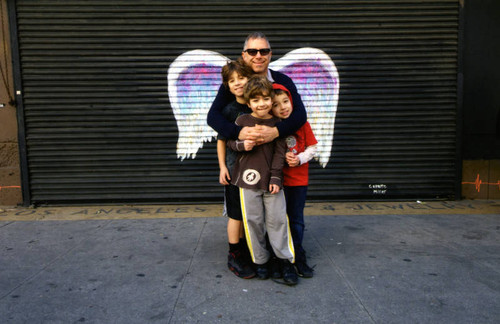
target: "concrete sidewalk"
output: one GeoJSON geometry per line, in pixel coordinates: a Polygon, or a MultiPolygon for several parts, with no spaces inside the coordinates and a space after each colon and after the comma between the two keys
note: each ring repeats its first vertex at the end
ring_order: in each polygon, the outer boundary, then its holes
{"type": "Polygon", "coordinates": [[[352,203],[310,204],[306,221],[305,247],[308,252],[310,265],[315,265],[315,278],[301,279],[297,286],[289,287],[270,281],[237,279],[226,267],[226,219],[217,216],[219,206],[194,206],[174,208],[170,206],[112,207],[59,207],[30,209],[16,208],[0,210],[0,323],[325,323],[498,323],[500,316],[500,201],[444,203],[459,209],[441,208],[442,203],[422,203],[429,208],[397,207],[404,203],[352,203]]]}

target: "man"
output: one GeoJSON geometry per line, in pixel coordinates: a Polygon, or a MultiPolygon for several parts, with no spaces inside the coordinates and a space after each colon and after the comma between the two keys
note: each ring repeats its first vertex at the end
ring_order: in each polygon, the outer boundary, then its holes
{"type": "Polygon", "coordinates": [[[227,138],[245,140],[254,140],[259,144],[266,143],[271,141],[278,137],[284,138],[294,133],[306,122],[307,116],[306,111],[300,96],[297,92],[296,86],[290,78],[284,74],[268,68],[272,55],[271,47],[267,38],[263,33],[257,32],[249,34],[245,42],[242,53],[242,57],[246,64],[250,66],[254,73],[265,76],[272,82],[280,84],[286,87],[291,92],[294,105],[293,111],[289,118],[278,123],[273,127],[262,126],[248,127],[241,127],[225,119],[221,112],[224,107],[229,103],[235,100],[233,95],[222,85],[207,115],[207,123],[217,132],[227,138]]]}

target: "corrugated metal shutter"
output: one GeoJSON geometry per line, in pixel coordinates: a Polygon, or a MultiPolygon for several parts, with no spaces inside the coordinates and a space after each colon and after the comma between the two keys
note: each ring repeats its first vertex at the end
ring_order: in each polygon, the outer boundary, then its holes
{"type": "Polygon", "coordinates": [[[296,48],[313,47],[325,51],[336,64],[340,77],[340,95],[336,119],[332,156],[326,168],[312,163],[309,199],[390,199],[454,197],[459,186],[457,179],[457,91],[459,0],[318,1],[142,1],[81,1],[19,0],[15,2],[24,113],[29,193],[29,203],[40,204],[101,202],[193,202],[221,200],[222,189],[218,182],[218,168],[214,143],[206,143],[193,159],[179,160],[176,155],[177,127],[167,93],[167,72],[170,65],[178,56],[190,50],[201,49],[214,51],[233,59],[239,55],[244,38],[250,31],[261,30],[271,39],[274,61],[296,48]]]}

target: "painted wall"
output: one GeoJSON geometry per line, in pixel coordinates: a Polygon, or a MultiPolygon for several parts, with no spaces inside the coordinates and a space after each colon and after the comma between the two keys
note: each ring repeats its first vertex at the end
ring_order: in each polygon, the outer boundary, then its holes
{"type": "Polygon", "coordinates": [[[463,163],[462,186],[462,196],[468,199],[483,199],[500,200],[500,160],[464,160],[463,163]]]}
{"type": "Polygon", "coordinates": [[[0,35],[0,64],[1,68],[0,91],[0,206],[12,206],[22,203],[22,197],[20,187],[20,174],[19,159],[17,137],[17,123],[16,110],[15,106],[10,103],[13,97],[13,87],[12,68],[9,43],[9,36],[7,10],[6,0],[1,0],[0,6],[2,22],[0,26],[1,30],[0,35]]]}
{"type": "MultiPolygon", "coordinates": [[[[500,32],[500,2],[495,0],[469,1],[465,2],[464,51],[464,114],[463,153],[464,159],[462,181],[462,197],[478,199],[500,199],[500,111],[500,93],[497,88],[500,81],[498,57],[500,57],[500,43],[493,40],[500,32]]],[[[0,0],[2,23],[0,62],[4,76],[0,82],[0,104],[4,105],[0,110],[0,206],[15,205],[22,202],[20,187],[20,170],[18,154],[16,108],[9,104],[13,86],[11,64],[6,0],[0,0]]]]}

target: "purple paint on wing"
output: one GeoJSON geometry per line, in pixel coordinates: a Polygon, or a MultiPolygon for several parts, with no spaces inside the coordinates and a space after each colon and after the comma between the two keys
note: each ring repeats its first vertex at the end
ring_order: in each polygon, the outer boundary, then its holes
{"type": "Polygon", "coordinates": [[[181,109],[181,114],[189,114],[191,109],[200,107],[205,104],[211,104],[211,101],[215,96],[222,82],[222,79],[220,73],[221,67],[213,65],[203,64],[197,64],[190,67],[181,72],[176,82],[177,90],[177,95],[180,99],[181,109]],[[209,99],[210,103],[206,100],[209,99]]]}
{"type": "Polygon", "coordinates": [[[283,68],[281,71],[291,77],[299,90],[299,91],[302,96],[307,95],[308,89],[318,89],[322,88],[326,91],[330,89],[332,91],[337,84],[338,80],[332,78],[330,74],[319,61],[309,61],[307,62],[300,62],[294,63],[283,68]]]}

